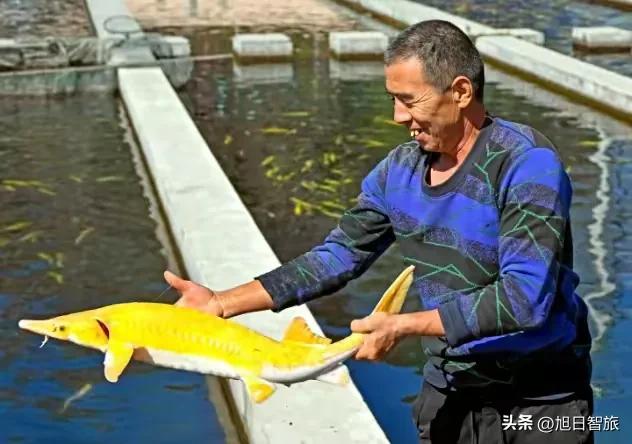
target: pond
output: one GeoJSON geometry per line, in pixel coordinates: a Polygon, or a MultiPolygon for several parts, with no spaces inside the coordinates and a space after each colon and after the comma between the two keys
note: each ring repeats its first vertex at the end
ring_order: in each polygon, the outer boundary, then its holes
{"type": "MultiPolygon", "coordinates": [[[[522,27],[532,28],[545,33],[546,40],[545,46],[567,54],[573,54],[571,35],[572,27],[612,26],[632,30],[632,13],[582,0],[512,0],[508,1],[490,0],[413,0],[428,6],[432,6],[443,10],[490,26],[499,28],[522,27]]],[[[576,53],[575,57],[628,76],[632,76],[632,58],[629,52],[615,54],[588,54],[576,53]]]]}
{"type": "MultiPolygon", "coordinates": [[[[407,131],[391,122],[391,102],[385,93],[380,62],[341,64],[327,58],[325,33],[291,33],[296,47],[305,49],[292,63],[263,66],[236,66],[231,60],[197,62],[191,79],[179,95],[254,219],[281,261],[289,260],[322,241],[345,208],[353,204],[363,176],[396,145],[408,139],[407,131]]],[[[632,228],[630,224],[632,177],[632,129],[625,127],[614,138],[584,119],[581,112],[562,112],[543,101],[538,102],[519,94],[502,82],[491,80],[486,88],[486,104],[491,113],[537,127],[557,144],[574,183],[573,224],[576,267],[583,280],[578,292],[591,303],[591,326],[595,339],[593,383],[596,389],[596,415],[619,415],[623,424],[632,417],[632,372],[629,365],[632,347],[624,342],[632,332],[632,276],[627,265],[632,253],[632,228]]],[[[418,390],[424,357],[418,340],[410,339],[403,342],[383,363],[348,362],[355,381],[392,443],[417,442],[410,418],[410,403],[418,390]]],[[[326,334],[336,339],[348,334],[350,320],[368,314],[379,296],[404,266],[396,247],[391,248],[364,275],[334,295],[309,303],[326,334]]],[[[623,442],[624,432],[603,432],[598,442],[623,442]]],[[[410,297],[404,310],[418,310],[418,303],[410,297]]]]}
{"type": "MultiPolygon", "coordinates": [[[[136,170],[118,101],[107,95],[77,95],[61,99],[3,97],[0,103],[0,289],[0,443],[81,442],[226,442],[226,437],[213,404],[209,400],[209,391],[205,379],[200,375],[161,369],[135,363],[128,368],[117,384],[108,384],[103,375],[103,354],[52,339],[40,350],[41,337],[17,329],[18,319],[48,317],[119,302],[155,300],[165,288],[162,272],[171,260],[157,236],[157,224],[150,216],[150,205],[136,170]]],[[[163,297],[162,302],[171,302],[172,296],[163,297]]]]}

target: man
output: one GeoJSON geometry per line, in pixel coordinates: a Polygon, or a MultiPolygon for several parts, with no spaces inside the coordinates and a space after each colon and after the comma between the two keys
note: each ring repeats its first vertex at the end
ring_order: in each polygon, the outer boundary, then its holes
{"type": "Polygon", "coordinates": [[[403,336],[420,336],[429,359],[424,371],[424,385],[412,411],[421,442],[446,443],[560,443],[593,442],[585,420],[592,412],[590,344],[585,303],[574,293],[579,280],[572,268],[572,245],[569,215],[571,184],[552,142],[532,128],[488,115],[483,104],[484,69],[481,57],[467,36],[449,22],[425,21],[406,29],[391,43],[385,55],[386,90],[393,100],[394,120],[409,128],[412,140],[397,147],[364,178],[357,206],[346,212],[322,245],[278,268],[234,289],[216,293],[166,272],[166,280],[183,295],[177,304],[193,307],[226,317],[262,309],[279,310],[335,291],[360,274],[394,241],[400,242],[406,264],[415,264],[415,280],[410,293],[420,297],[424,311],[394,315],[378,314],[351,322],[352,331],[368,333],[356,359],[380,360],[403,336]],[[547,434],[538,430],[542,418],[550,417],[553,425],[547,434]]]}

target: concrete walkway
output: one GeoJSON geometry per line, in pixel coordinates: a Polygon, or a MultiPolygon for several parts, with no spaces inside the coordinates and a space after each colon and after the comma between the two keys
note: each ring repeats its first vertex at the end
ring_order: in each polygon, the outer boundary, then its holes
{"type": "MultiPolygon", "coordinates": [[[[119,87],[169,224],[186,269],[191,279],[215,289],[223,289],[249,281],[258,274],[278,266],[279,262],[205,142],[161,70],[157,68],[119,68],[119,87]]],[[[313,380],[288,387],[282,387],[265,403],[256,405],[249,400],[241,381],[230,381],[230,388],[238,413],[243,420],[250,443],[388,443],[387,439],[353,383],[341,388],[313,380]]],[[[316,332],[322,331],[305,305],[286,310],[279,314],[264,312],[241,316],[236,320],[271,337],[279,338],[293,317],[302,315],[316,332]]]]}

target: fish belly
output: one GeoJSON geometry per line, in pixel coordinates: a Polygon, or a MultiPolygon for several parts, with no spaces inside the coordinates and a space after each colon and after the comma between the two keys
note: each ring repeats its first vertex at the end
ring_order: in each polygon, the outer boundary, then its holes
{"type": "Polygon", "coordinates": [[[290,368],[281,368],[274,366],[265,366],[262,370],[261,377],[270,382],[288,384],[315,379],[319,376],[329,372],[339,367],[343,361],[350,357],[357,349],[353,349],[330,358],[321,364],[306,366],[297,366],[290,368]]]}
{"type": "Polygon", "coordinates": [[[205,374],[210,374],[222,377],[237,379],[240,377],[236,370],[228,363],[222,360],[218,360],[204,356],[186,355],[158,349],[145,348],[143,349],[138,349],[135,355],[138,360],[150,363],[159,366],[188,371],[205,374]]]}

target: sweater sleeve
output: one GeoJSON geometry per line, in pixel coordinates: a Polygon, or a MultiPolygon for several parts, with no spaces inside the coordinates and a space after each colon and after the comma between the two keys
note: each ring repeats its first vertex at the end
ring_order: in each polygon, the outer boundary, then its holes
{"type": "Polygon", "coordinates": [[[558,293],[560,271],[564,261],[564,236],[568,228],[569,210],[572,192],[570,181],[555,151],[548,148],[531,148],[518,155],[508,166],[499,186],[500,227],[499,244],[499,275],[495,281],[473,293],[457,298],[439,306],[439,313],[445,329],[448,343],[454,347],[476,339],[535,329],[543,325],[549,315],[551,307],[558,293]]]}
{"type": "Polygon", "coordinates": [[[379,163],[363,180],[357,204],[343,214],[337,227],[331,231],[322,244],[308,252],[269,272],[256,277],[272,297],[274,305],[273,310],[278,311],[293,305],[301,304],[320,296],[330,294],[345,286],[347,282],[359,276],[394,242],[395,237],[388,214],[385,198],[385,188],[388,165],[388,157],[379,163]]]}

